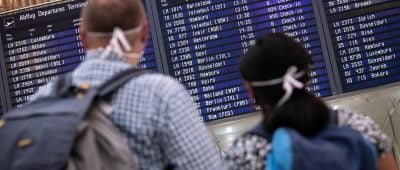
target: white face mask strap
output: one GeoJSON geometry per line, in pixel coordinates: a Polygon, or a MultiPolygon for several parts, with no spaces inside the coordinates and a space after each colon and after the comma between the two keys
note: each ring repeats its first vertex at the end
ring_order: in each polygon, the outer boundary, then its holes
{"type": "MultiPolygon", "coordinates": [[[[280,106],[284,103],[289,99],[293,92],[294,88],[300,89],[304,87],[304,84],[296,79],[294,77],[297,71],[297,69],[295,66],[291,66],[283,78],[283,88],[285,91],[285,93],[283,97],[281,98],[277,104],[278,108],[280,106]]],[[[302,72],[303,74],[305,73],[303,72],[302,72]]]]}
{"type": "MultiPolygon", "coordinates": [[[[100,57],[102,59],[106,58],[112,51],[116,53],[120,56],[124,56],[124,53],[132,51],[132,48],[126,37],[126,35],[138,33],[141,29],[141,26],[138,27],[124,32],[121,28],[115,27],[113,33],[112,32],[112,37],[109,44],[105,49],[100,57]]],[[[106,33],[92,32],[87,34],[90,36],[95,37],[109,37],[111,33],[106,33]]],[[[139,57],[141,57],[143,52],[139,53],[139,57]]]]}
{"type": "Polygon", "coordinates": [[[251,82],[252,86],[256,87],[260,87],[276,85],[281,83],[283,84],[283,88],[285,91],[285,93],[279,101],[278,100],[277,107],[278,107],[282,105],[284,103],[289,99],[293,92],[294,88],[300,89],[304,87],[303,83],[297,80],[297,79],[301,77],[306,73],[303,71],[296,73],[298,68],[294,66],[290,66],[287,71],[285,75],[281,78],[274,79],[265,81],[257,81],[251,82]]]}
{"type": "Polygon", "coordinates": [[[110,45],[112,45],[119,51],[129,52],[133,49],[132,48],[123,32],[120,28],[116,27],[115,29],[114,27],[113,37],[111,41],[110,40],[110,45]]]}
{"type": "MultiPolygon", "coordinates": [[[[113,36],[114,34],[115,28],[114,31],[112,32],[89,32],[86,34],[90,37],[95,38],[108,38],[113,36]]],[[[142,29],[142,25],[140,25],[136,27],[129,30],[123,31],[123,34],[126,35],[130,35],[135,34],[141,31],[142,29]]],[[[117,28],[121,29],[119,27],[115,27],[117,28]]]]}

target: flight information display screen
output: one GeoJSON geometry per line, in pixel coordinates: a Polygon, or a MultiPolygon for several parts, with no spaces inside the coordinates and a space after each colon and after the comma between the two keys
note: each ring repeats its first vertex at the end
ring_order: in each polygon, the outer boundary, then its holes
{"type": "Polygon", "coordinates": [[[369,0],[365,1],[347,0],[324,0],[324,6],[335,55],[341,86],[344,92],[348,92],[390,83],[400,81],[400,37],[400,1],[392,0],[369,0]]]}
{"type": "MultiPolygon", "coordinates": [[[[58,75],[74,70],[85,58],[85,50],[80,42],[79,29],[81,20],[80,15],[81,8],[86,5],[86,0],[76,0],[61,4],[21,11],[11,14],[1,16],[0,20],[4,22],[0,26],[2,47],[4,57],[1,61],[5,69],[3,69],[6,80],[6,93],[10,98],[11,106],[20,106],[29,100],[34,92],[42,85],[52,80],[58,75]]],[[[156,58],[155,58],[152,38],[150,35],[150,40],[146,49],[145,55],[142,59],[141,67],[146,69],[157,70],[156,58]]]]}
{"type": "Polygon", "coordinates": [[[293,37],[305,47],[313,56],[314,63],[311,83],[308,88],[319,97],[324,97],[332,95],[331,87],[326,67],[326,60],[324,56],[321,43],[313,5],[311,0],[291,1],[239,0],[228,1],[224,0],[186,1],[170,0],[157,1],[159,23],[163,37],[162,41],[168,66],[169,74],[175,77],[187,87],[198,105],[202,116],[205,121],[213,120],[254,111],[253,101],[249,99],[238,70],[238,63],[242,55],[246,52],[247,48],[255,43],[255,38],[270,32],[284,32],[288,35],[293,37]]]}
{"type": "MultiPolygon", "coordinates": [[[[202,121],[210,121],[257,111],[253,101],[249,96],[244,86],[238,70],[240,58],[245,54],[250,46],[255,44],[255,39],[268,33],[283,32],[292,37],[306,48],[313,57],[312,79],[306,88],[318,97],[327,97],[400,81],[400,8],[400,1],[395,0],[227,0],[181,1],[177,0],[150,0],[145,2],[150,26],[149,41],[144,56],[141,60],[140,67],[170,75],[186,86],[193,99],[197,103],[202,121]]],[[[0,63],[2,79],[0,83],[0,107],[0,115],[13,107],[20,106],[31,99],[32,94],[42,85],[53,80],[56,76],[74,70],[85,58],[85,51],[80,41],[79,32],[81,8],[86,5],[86,0],[67,0],[41,6],[0,14],[0,63]]]]}

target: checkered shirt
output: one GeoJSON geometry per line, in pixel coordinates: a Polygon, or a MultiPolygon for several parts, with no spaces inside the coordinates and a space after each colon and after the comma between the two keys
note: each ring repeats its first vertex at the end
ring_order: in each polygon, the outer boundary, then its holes
{"type": "MultiPolygon", "coordinates": [[[[195,170],[216,170],[223,169],[223,163],[217,148],[206,127],[200,120],[198,116],[197,110],[190,96],[184,87],[168,76],[154,73],[148,73],[140,76],[131,80],[114,93],[111,100],[112,110],[110,117],[113,122],[128,139],[129,145],[134,154],[140,169],[162,169],[166,166],[172,164],[176,169],[195,170]]],[[[95,58],[100,55],[100,51],[91,51],[87,53],[87,59],[78,68],[73,71],[72,78],[74,84],[78,85],[88,81],[92,87],[97,87],[114,75],[130,66],[124,62],[117,55],[112,54],[106,59],[95,58]]],[[[41,88],[34,96],[33,100],[49,95],[53,85],[54,84],[50,83],[41,88]]]]}

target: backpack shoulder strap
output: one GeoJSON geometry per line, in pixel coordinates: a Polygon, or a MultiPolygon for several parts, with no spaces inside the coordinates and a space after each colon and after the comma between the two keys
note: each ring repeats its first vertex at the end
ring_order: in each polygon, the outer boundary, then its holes
{"type": "Polygon", "coordinates": [[[262,137],[268,140],[269,141],[273,140],[272,139],[272,137],[268,132],[267,133],[264,129],[263,125],[261,123],[257,124],[253,129],[251,129],[248,133],[262,137]]]}
{"type": "Polygon", "coordinates": [[[337,125],[338,123],[338,111],[333,109],[330,109],[329,114],[330,112],[330,122],[333,124],[337,125]]]}
{"type": "Polygon", "coordinates": [[[105,97],[111,93],[130,80],[135,77],[137,77],[145,73],[146,73],[146,71],[137,69],[135,68],[129,68],[117,74],[103,84],[98,90],[97,96],[98,95],[100,97],[105,97]]]}
{"type": "Polygon", "coordinates": [[[57,96],[61,96],[69,93],[70,91],[74,86],[72,82],[72,73],[68,73],[58,76],[58,77],[54,83],[54,85],[52,89],[54,91],[50,94],[57,96]]]}

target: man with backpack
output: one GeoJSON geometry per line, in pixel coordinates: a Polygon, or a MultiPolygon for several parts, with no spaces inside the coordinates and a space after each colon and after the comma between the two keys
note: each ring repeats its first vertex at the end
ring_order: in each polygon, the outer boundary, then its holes
{"type": "MultiPolygon", "coordinates": [[[[127,142],[139,169],[162,169],[166,168],[177,169],[223,169],[223,164],[218,150],[207,129],[197,116],[197,109],[185,88],[172,78],[160,74],[150,73],[140,73],[119,87],[110,96],[103,96],[105,103],[102,108],[109,111],[108,117],[114,126],[127,138],[127,142]]],[[[82,88],[76,93],[76,98],[84,100],[85,94],[78,93],[80,90],[95,89],[104,86],[106,82],[112,84],[111,78],[137,65],[147,44],[148,25],[143,4],[138,0],[90,0],[82,12],[82,21],[80,32],[83,45],[87,50],[86,59],[70,76],[71,84],[82,88]]],[[[43,87],[35,94],[33,103],[53,94],[55,87],[64,83],[50,83],[43,87]]],[[[19,141],[17,146],[25,147],[36,142],[28,138],[19,141]]],[[[47,169],[43,167],[39,169],[47,169]]]]}

